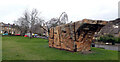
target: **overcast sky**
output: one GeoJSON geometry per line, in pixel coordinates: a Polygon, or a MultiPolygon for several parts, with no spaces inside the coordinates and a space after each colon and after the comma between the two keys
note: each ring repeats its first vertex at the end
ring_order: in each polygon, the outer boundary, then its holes
{"type": "Polygon", "coordinates": [[[68,15],[69,21],[77,21],[81,20],[85,18],[89,19],[106,20],[107,20],[107,21],[116,19],[118,16],[118,3],[120,0],[0,0],[0,22],[9,23],[13,23],[13,21],[22,16],[24,11],[27,9],[28,10],[32,10],[30,9],[36,8],[40,13],[41,11],[40,17],[41,17],[45,20],[47,21],[54,17],[59,17],[62,12],[66,12],[68,15]]]}

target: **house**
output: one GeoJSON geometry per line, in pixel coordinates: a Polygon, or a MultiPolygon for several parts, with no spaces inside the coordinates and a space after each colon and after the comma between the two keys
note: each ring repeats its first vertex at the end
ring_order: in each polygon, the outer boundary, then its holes
{"type": "Polygon", "coordinates": [[[17,29],[15,24],[8,24],[10,23],[6,24],[2,22],[0,22],[0,33],[3,33],[1,34],[5,33],[18,34],[20,34],[20,31],[17,29]]]}
{"type": "Polygon", "coordinates": [[[112,35],[116,37],[120,37],[120,18],[118,18],[118,19],[110,21],[105,25],[107,26],[105,26],[99,31],[98,35],[101,36],[109,34],[112,35]]]}

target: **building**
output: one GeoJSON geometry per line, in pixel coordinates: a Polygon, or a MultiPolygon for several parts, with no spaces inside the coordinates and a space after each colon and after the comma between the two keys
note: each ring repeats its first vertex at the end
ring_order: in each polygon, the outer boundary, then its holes
{"type": "Polygon", "coordinates": [[[118,18],[118,19],[110,21],[105,25],[107,26],[105,26],[99,31],[98,36],[108,35],[108,34],[112,35],[116,37],[120,37],[120,18],[118,18]]]}
{"type": "Polygon", "coordinates": [[[2,22],[0,22],[0,32],[1,34],[6,33],[16,34],[20,34],[20,31],[17,29],[15,24],[8,24],[10,23],[6,24],[2,22]]]}

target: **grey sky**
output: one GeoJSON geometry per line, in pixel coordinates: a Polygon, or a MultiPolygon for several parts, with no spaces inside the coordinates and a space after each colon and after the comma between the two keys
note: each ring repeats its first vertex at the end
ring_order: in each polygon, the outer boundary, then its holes
{"type": "Polygon", "coordinates": [[[81,20],[85,18],[90,19],[107,20],[107,21],[110,20],[116,19],[118,16],[118,3],[120,0],[0,0],[0,22],[9,23],[13,23],[13,21],[20,17],[26,9],[31,10],[33,8],[39,9],[37,10],[42,13],[39,15],[45,20],[47,21],[54,17],[59,17],[61,13],[65,11],[68,15],[69,19],[69,21],[76,21],[81,20]]]}

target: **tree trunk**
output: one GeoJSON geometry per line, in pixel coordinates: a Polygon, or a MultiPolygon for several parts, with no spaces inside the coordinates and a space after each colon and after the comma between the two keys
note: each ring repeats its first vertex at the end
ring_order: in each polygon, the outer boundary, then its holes
{"type": "Polygon", "coordinates": [[[30,40],[32,37],[32,32],[30,30],[30,40]]]}

